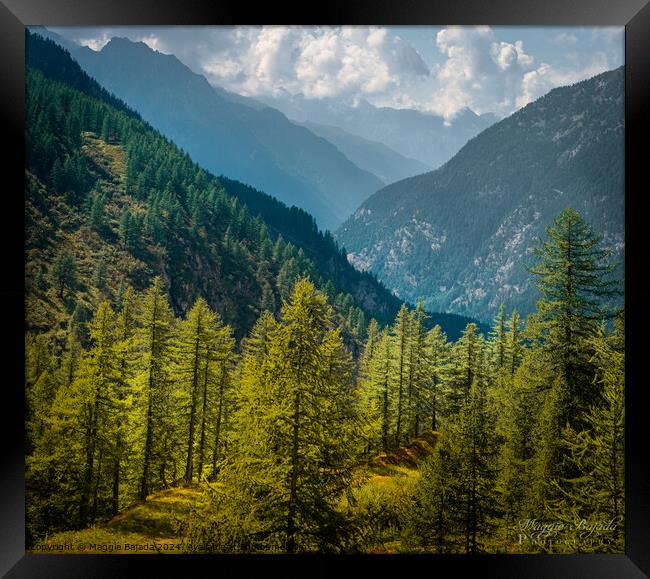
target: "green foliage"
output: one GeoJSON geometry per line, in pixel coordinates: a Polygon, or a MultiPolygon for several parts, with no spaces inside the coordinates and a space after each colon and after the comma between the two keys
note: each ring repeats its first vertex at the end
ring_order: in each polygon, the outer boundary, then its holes
{"type": "Polygon", "coordinates": [[[352,467],[358,444],[355,433],[359,421],[353,388],[350,383],[350,358],[332,324],[332,311],[324,296],[303,278],[296,283],[289,301],[283,306],[281,320],[276,325],[267,317],[261,319],[244,355],[241,381],[234,420],[231,455],[224,463],[215,488],[209,492],[209,507],[199,512],[191,524],[190,539],[198,545],[208,538],[215,552],[261,552],[344,551],[348,549],[346,516],[336,510],[338,498],[351,484],[352,467]]]}
{"type": "Polygon", "coordinates": [[[543,297],[537,304],[536,323],[537,337],[543,337],[545,346],[553,355],[551,360],[557,372],[561,374],[568,390],[566,403],[559,418],[563,425],[570,415],[573,426],[583,411],[598,400],[599,389],[593,385],[593,368],[590,363],[590,349],[587,341],[596,334],[597,324],[607,316],[602,299],[617,294],[617,283],[610,278],[614,268],[605,262],[606,252],[599,247],[600,239],[579,213],[572,209],[566,209],[559,214],[547,230],[548,239],[542,240],[539,246],[535,248],[535,254],[540,262],[529,271],[538,277],[537,285],[543,297]]]}
{"type": "Polygon", "coordinates": [[[567,451],[568,467],[563,472],[571,472],[572,476],[561,476],[552,482],[557,493],[555,500],[551,502],[551,509],[557,519],[574,526],[570,546],[580,552],[623,551],[625,514],[624,479],[625,464],[624,459],[625,406],[624,397],[625,369],[624,339],[621,316],[615,332],[608,336],[602,327],[592,342],[595,352],[594,360],[597,370],[597,380],[603,384],[603,403],[591,407],[582,419],[590,428],[577,432],[568,424],[561,435],[560,443],[567,451]],[[591,536],[579,523],[584,521],[610,526],[610,532],[603,535],[591,536]]]}
{"type": "Polygon", "coordinates": [[[517,312],[500,308],[487,341],[478,325],[470,322],[453,342],[420,303],[413,309],[390,300],[367,307],[381,293],[372,277],[345,274],[344,254],[327,234],[321,235],[301,212],[283,208],[243,188],[239,192],[274,217],[268,225],[136,116],[115,104],[75,68],[62,75],[81,91],[64,84],[41,62],[47,73],[28,70],[27,275],[28,326],[25,339],[27,544],[53,533],[100,524],[140,500],[140,511],[176,484],[202,491],[181,530],[189,551],[201,545],[220,553],[402,551],[445,552],[550,551],[549,545],[519,545],[513,530],[522,518],[552,517],[598,523],[607,518],[618,523],[608,542],[588,543],[578,531],[569,537],[571,550],[621,552],[624,546],[624,332],[621,316],[613,330],[602,324],[613,289],[596,234],[572,209],[561,212],[536,252],[540,262],[532,268],[544,297],[524,325],[517,312]],[[397,466],[427,429],[440,429],[440,443],[418,471],[405,473],[397,466]],[[358,279],[366,289],[350,287],[358,279]]]}
{"type": "MultiPolygon", "coordinates": [[[[347,317],[350,304],[356,308],[351,330],[362,336],[367,311],[387,322],[400,303],[370,275],[358,273],[349,263],[329,233],[321,233],[310,215],[294,207],[290,208],[261,192],[226,178],[218,179],[202,170],[187,156],[89,78],[65,52],[53,43],[28,34],[27,109],[26,121],[27,159],[28,268],[38,271],[52,267],[54,255],[60,253],[62,237],[67,237],[75,244],[80,276],[79,294],[96,307],[99,297],[86,294],[93,284],[94,261],[109,254],[119,262],[106,288],[100,288],[106,296],[115,295],[120,284],[129,284],[142,291],[153,274],[170,276],[169,295],[175,314],[184,314],[200,294],[231,325],[240,339],[250,329],[263,308],[277,313],[297,277],[307,275],[321,288],[329,281],[352,302],[340,311],[347,317]],[[265,264],[264,283],[259,284],[255,274],[265,264]],[[89,235],[84,224],[100,236],[89,235]]],[[[53,318],[60,318],[66,308],[36,293],[37,309],[45,314],[39,319],[27,318],[31,329],[51,328],[53,318]]],[[[66,289],[62,267],[54,282],[62,300],[66,289]]]]}
{"type": "Polygon", "coordinates": [[[59,299],[63,299],[65,289],[69,292],[74,292],[77,286],[76,263],[72,254],[66,250],[62,250],[56,256],[50,269],[50,275],[52,283],[56,289],[59,299]]]}

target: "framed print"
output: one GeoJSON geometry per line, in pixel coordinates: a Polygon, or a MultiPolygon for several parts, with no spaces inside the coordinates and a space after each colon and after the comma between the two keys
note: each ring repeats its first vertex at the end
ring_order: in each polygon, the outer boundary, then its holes
{"type": "Polygon", "coordinates": [[[476,1],[436,6],[417,0],[398,9],[387,2],[255,9],[230,3],[127,3],[3,1],[1,13],[7,192],[3,286],[8,336],[4,421],[9,426],[2,479],[2,571],[6,576],[105,577],[187,573],[188,563],[228,573],[276,566],[308,573],[316,566],[398,571],[403,565],[507,577],[645,577],[650,571],[650,483],[642,398],[645,299],[642,154],[647,128],[650,8],[640,0],[604,6],[501,0],[488,8],[476,1]]]}

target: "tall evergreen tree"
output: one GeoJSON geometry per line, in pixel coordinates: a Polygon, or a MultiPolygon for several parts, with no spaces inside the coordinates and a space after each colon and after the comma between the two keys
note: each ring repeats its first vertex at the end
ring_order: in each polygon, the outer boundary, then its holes
{"type": "Polygon", "coordinates": [[[622,316],[617,323],[616,331],[608,336],[603,326],[591,341],[595,351],[594,360],[597,370],[597,378],[603,384],[603,399],[591,407],[583,418],[583,423],[590,425],[578,433],[569,425],[563,430],[560,444],[567,450],[566,460],[570,462],[569,471],[575,472],[578,476],[557,478],[553,483],[557,492],[555,501],[551,502],[551,510],[559,520],[564,520],[573,531],[575,546],[579,552],[610,551],[615,550],[621,552],[624,548],[625,512],[624,457],[625,404],[624,395],[625,360],[622,316]],[[609,526],[599,537],[586,536],[585,529],[575,525],[581,521],[609,526]]]}
{"type": "Polygon", "coordinates": [[[578,417],[599,399],[600,389],[593,384],[593,368],[590,363],[591,351],[587,341],[595,335],[599,322],[607,316],[606,299],[617,295],[616,283],[611,276],[614,268],[607,263],[607,252],[600,247],[601,239],[577,211],[569,208],[561,212],[547,229],[547,237],[534,250],[538,263],[528,270],[538,278],[537,285],[542,295],[537,304],[537,328],[547,350],[553,353],[552,361],[566,384],[568,398],[559,418],[562,425],[567,419],[574,427],[578,417]]]}
{"type": "Polygon", "coordinates": [[[50,272],[52,282],[57,291],[59,299],[63,299],[65,290],[72,291],[76,289],[77,280],[75,259],[69,251],[62,249],[56,256],[52,264],[50,272]]]}
{"type": "Polygon", "coordinates": [[[138,371],[138,380],[142,388],[140,404],[144,426],[141,474],[139,478],[139,500],[145,500],[151,489],[154,464],[160,453],[160,445],[164,439],[163,425],[159,419],[168,400],[169,380],[169,341],[172,330],[173,316],[162,286],[162,280],[157,276],[151,286],[143,295],[138,316],[138,326],[136,348],[141,355],[138,371]]]}
{"type": "Polygon", "coordinates": [[[404,303],[397,315],[394,326],[395,340],[397,350],[396,355],[397,369],[396,367],[397,391],[396,426],[395,427],[395,445],[399,446],[403,439],[403,434],[407,383],[409,368],[408,346],[410,337],[409,332],[409,318],[408,311],[404,303]]]}
{"type": "Polygon", "coordinates": [[[192,526],[192,540],[209,540],[218,550],[251,552],[280,550],[287,552],[341,550],[346,548],[344,517],[336,509],[338,498],[351,482],[353,459],[357,452],[355,432],[355,394],[351,384],[350,358],[337,331],[332,328],[332,312],[323,295],[307,280],[301,279],[296,284],[289,302],[283,307],[281,322],[272,332],[267,353],[258,360],[254,352],[246,352],[235,418],[234,451],[219,477],[224,486],[222,491],[215,491],[209,507],[192,526]]]}

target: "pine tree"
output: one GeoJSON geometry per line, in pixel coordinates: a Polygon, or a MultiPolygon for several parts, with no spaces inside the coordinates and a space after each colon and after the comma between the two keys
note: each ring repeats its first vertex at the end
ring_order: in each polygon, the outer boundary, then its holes
{"type": "Polygon", "coordinates": [[[93,282],[94,287],[101,291],[106,290],[107,276],[107,268],[106,263],[102,257],[96,263],[93,273],[92,284],[93,282]]]}
{"type": "Polygon", "coordinates": [[[413,507],[409,515],[405,531],[405,542],[410,549],[417,548],[427,551],[431,550],[438,553],[453,552],[459,549],[456,505],[460,503],[457,481],[460,477],[459,449],[452,434],[440,433],[433,454],[425,459],[420,468],[420,475],[413,494],[413,507]]]}
{"type": "MultiPolygon", "coordinates": [[[[116,363],[115,340],[114,330],[115,316],[108,302],[102,302],[99,306],[90,326],[90,332],[93,346],[78,375],[79,391],[83,398],[83,427],[85,431],[85,462],[80,494],[79,528],[87,526],[92,488],[93,476],[99,481],[100,475],[94,471],[96,461],[101,465],[102,448],[107,440],[106,431],[110,428],[113,408],[112,402],[119,377],[119,370],[116,363]],[[99,451],[99,458],[95,455],[99,451]]],[[[94,503],[96,506],[97,498],[95,493],[94,503]]],[[[99,484],[94,487],[96,493],[99,484]]]]}
{"type": "Polygon", "coordinates": [[[402,304],[397,316],[394,326],[397,352],[397,367],[395,371],[397,380],[397,401],[396,416],[395,439],[395,445],[399,447],[403,439],[403,427],[407,381],[409,366],[408,351],[409,337],[409,318],[408,311],[405,304],[402,304]]]}
{"type": "Polygon", "coordinates": [[[504,516],[508,529],[515,529],[517,521],[530,515],[536,517],[533,509],[529,514],[526,503],[530,489],[534,484],[531,473],[534,455],[540,435],[535,426],[543,400],[543,393],[538,390],[539,381],[547,379],[547,374],[540,371],[539,361],[534,354],[527,357],[520,370],[513,376],[509,371],[500,373],[496,378],[491,394],[492,409],[496,416],[495,432],[502,442],[499,459],[499,471],[498,486],[501,492],[504,516]]]}
{"type": "Polygon", "coordinates": [[[234,344],[231,327],[223,326],[220,320],[217,320],[215,339],[206,359],[204,394],[204,405],[202,417],[201,436],[199,455],[199,465],[198,472],[201,477],[205,445],[204,441],[207,435],[206,428],[207,412],[205,402],[208,386],[214,383],[216,392],[216,417],[214,421],[214,442],[212,452],[212,477],[217,475],[217,465],[223,444],[224,437],[223,433],[226,415],[230,408],[231,399],[229,386],[231,382],[230,378],[235,360],[233,352],[234,344]],[[217,368],[216,376],[208,372],[208,364],[212,368],[217,368]]]}
{"type": "Polygon", "coordinates": [[[25,345],[25,362],[26,414],[25,418],[26,430],[26,453],[30,454],[34,447],[35,442],[42,436],[50,409],[51,404],[55,397],[58,384],[56,377],[56,362],[51,353],[50,339],[44,334],[27,334],[25,345]]]}
{"type": "Polygon", "coordinates": [[[514,374],[521,362],[524,348],[523,348],[520,324],[520,319],[518,311],[514,309],[508,321],[506,333],[505,344],[506,367],[511,374],[514,374]]]}
{"type": "Polygon", "coordinates": [[[460,412],[458,425],[459,445],[461,450],[460,465],[460,480],[463,486],[461,519],[465,537],[465,550],[469,553],[485,552],[487,540],[495,531],[495,519],[500,515],[499,508],[500,498],[495,484],[497,475],[497,457],[498,447],[493,434],[494,428],[494,417],[489,413],[484,393],[476,378],[469,393],[469,399],[460,412]]]}
{"type": "Polygon", "coordinates": [[[357,381],[360,392],[360,411],[367,421],[367,430],[359,434],[366,439],[365,455],[369,453],[371,449],[388,449],[388,435],[382,437],[383,409],[382,367],[384,371],[385,384],[388,384],[389,365],[390,361],[389,356],[383,356],[380,361],[380,343],[383,337],[388,337],[386,332],[380,333],[377,321],[372,319],[368,328],[368,337],[362,354],[359,361],[359,375],[357,381]]]}
{"type": "Polygon", "coordinates": [[[130,423],[134,394],[132,385],[134,360],[132,355],[134,334],[135,330],[136,301],[133,289],[129,285],[124,292],[121,302],[121,308],[116,321],[116,360],[118,367],[118,379],[116,385],[115,403],[118,410],[115,427],[115,441],[113,450],[112,481],[112,497],[111,511],[114,516],[119,512],[124,457],[132,453],[133,441],[129,439],[128,434],[133,425],[130,423]]]}
{"type": "Polygon", "coordinates": [[[507,323],[505,305],[501,304],[497,314],[493,322],[493,326],[490,333],[490,346],[492,361],[492,366],[498,371],[505,367],[507,356],[507,323]]]}
{"type": "Polygon", "coordinates": [[[104,208],[106,200],[104,196],[94,192],[91,197],[91,201],[89,213],[89,218],[90,226],[100,233],[104,225],[104,208]]]}
{"type": "Polygon", "coordinates": [[[559,418],[562,425],[567,419],[574,427],[576,418],[598,400],[600,388],[593,386],[593,370],[589,361],[591,356],[588,340],[595,335],[598,323],[607,316],[604,300],[617,295],[616,283],[611,277],[614,267],[606,264],[607,253],[599,247],[601,239],[574,209],[564,209],[547,229],[547,236],[534,251],[539,262],[528,270],[538,277],[537,285],[543,297],[537,304],[537,320],[540,337],[548,351],[553,353],[552,362],[562,376],[568,390],[567,406],[563,409],[559,418]]]}
{"type": "Polygon", "coordinates": [[[407,400],[408,431],[412,437],[417,436],[420,432],[422,418],[425,411],[425,402],[429,392],[430,372],[428,354],[425,344],[425,337],[424,324],[427,317],[424,308],[424,304],[421,299],[409,317],[409,352],[407,400]]]}
{"type": "Polygon", "coordinates": [[[452,361],[451,374],[445,388],[445,415],[450,416],[458,413],[462,404],[469,397],[469,391],[474,380],[481,377],[481,369],[480,365],[483,342],[482,336],[477,334],[477,325],[473,323],[468,323],[460,338],[454,345],[452,351],[452,361]]]}
{"type": "Polygon", "coordinates": [[[438,426],[438,416],[441,408],[444,409],[445,405],[443,398],[444,392],[444,385],[448,378],[447,374],[449,362],[449,347],[446,336],[438,324],[426,334],[425,341],[427,351],[428,365],[425,369],[430,373],[429,390],[425,403],[428,407],[431,418],[431,429],[435,431],[438,426]]]}
{"type": "Polygon", "coordinates": [[[142,452],[142,467],[140,477],[138,498],[144,501],[150,492],[154,462],[160,451],[160,446],[164,440],[163,424],[159,419],[168,400],[169,378],[169,341],[172,329],[173,316],[164,292],[161,279],[156,276],[151,287],[144,293],[138,314],[138,324],[136,349],[140,354],[140,362],[138,370],[138,380],[142,388],[140,407],[144,429],[143,437],[144,445],[142,452]]]}
{"type": "Polygon", "coordinates": [[[68,250],[63,249],[57,253],[50,270],[50,274],[52,282],[57,291],[59,299],[63,299],[65,289],[71,292],[75,290],[77,285],[76,266],[75,260],[73,256],[68,250]]]}
{"type": "Polygon", "coordinates": [[[567,461],[571,464],[565,471],[577,473],[570,478],[560,477],[552,482],[558,497],[551,504],[552,513],[560,520],[564,520],[573,531],[574,548],[579,552],[624,552],[624,520],[625,514],[624,457],[625,406],[624,393],[625,361],[622,316],[617,323],[617,329],[611,336],[606,335],[604,326],[600,327],[598,334],[590,340],[595,352],[594,359],[597,369],[597,378],[603,385],[603,400],[590,407],[581,423],[590,425],[578,433],[568,424],[562,433],[561,444],[567,452],[567,461]],[[578,525],[582,522],[610,525],[597,542],[578,525]]]}
{"type": "Polygon", "coordinates": [[[187,319],[180,323],[177,341],[180,380],[188,385],[188,392],[190,401],[189,410],[187,453],[185,472],[185,478],[188,483],[193,480],[195,433],[197,418],[197,410],[199,402],[200,375],[213,340],[212,331],[217,318],[204,300],[200,297],[188,313],[187,319]]]}
{"type": "MultiPolygon", "coordinates": [[[[344,516],[335,509],[339,497],[351,483],[353,460],[358,450],[355,432],[355,393],[350,383],[351,361],[336,330],[332,328],[332,312],[323,295],[306,279],[297,282],[290,299],[283,308],[281,322],[272,330],[266,354],[248,344],[244,359],[233,434],[234,448],[219,477],[224,489],[214,491],[207,511],[201,512],[193,523],[190,534],[192,540],[208,540],[221,552],[283,551],[287,552],[341,550],[346,546],[344,516]]],[[[256,342],[266,343],[257,330],[256,342]]]]}

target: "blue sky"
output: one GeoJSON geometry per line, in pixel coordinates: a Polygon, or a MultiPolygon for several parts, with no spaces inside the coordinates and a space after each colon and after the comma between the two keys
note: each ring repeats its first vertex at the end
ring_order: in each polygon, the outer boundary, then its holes
{"type": "Polygon", "coordinates": [[[621,65],[624,61],[624,29],[620,27],[425,27],[296,27],[270,26],[260,27],[175,27],[53,28],[54,32],[99,51],[114,35],[144,42],[163,53],[173,54],[197,73],[203,74],[212,83],[238,93],[254,97],[285,94],[301,94],[310,99],[339,98],[352,102],[364,99],[374,104],[426,111],[452,119],[459,110],[468,107],[478,113],[494,113],[503,117],[559,85],[570,84],[621,65]]]}

